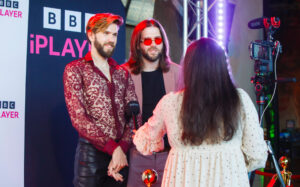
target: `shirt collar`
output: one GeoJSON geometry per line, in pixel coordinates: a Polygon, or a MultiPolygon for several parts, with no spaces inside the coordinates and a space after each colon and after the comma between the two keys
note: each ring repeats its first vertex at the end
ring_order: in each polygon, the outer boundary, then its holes
{"type": "MultiPolygon", "coordinates": [[[[85,55],[84,59],[88,62],[91,62],[94,66],[94,64],[93,60],[91,56],[91,52],[90,51],[85,55]]],[[[116,61],[114,59],[110,58],[108,58],[108,60],[107,60],[109,65],[113,67],[116,67],[118,65],[116,61]]]]}

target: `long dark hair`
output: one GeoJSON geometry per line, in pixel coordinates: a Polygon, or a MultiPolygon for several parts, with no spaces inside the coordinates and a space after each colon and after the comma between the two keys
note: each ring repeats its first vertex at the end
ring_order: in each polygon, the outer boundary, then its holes
{"type": "Polygon", "coordinates": [[[141,49],[140,51],[139,46],[141,42],[141,34],[144,29],[148,27],[157,27],[160,31],[163,41],[163,47],[162,56],[159,61],[159,66],[162,70],[164,72],[168,72],[169,70],[169,65],[171,61],[169,55],[169,44],[168,39],[164,30],[160,23],[154,19],[146,19],[148,20],[144,20],[137,25],[135,27],[131,37],[130,50],[130,57],[128,62],[132,73],[134,74],[138,74],[141,72],[142,68],[141,49]]]}
{"type": "Polygon", "coordinates": [[[223,140],[226,141],[231,140],[237,129],[240,104],[240,100],[235,86],[230,75],[225,51],[219,46],[215,40],[207,38],[203,38],[194,42],[188,47],[184,60],[184,68],[183,73],[185,86],[180,116],[182,121],[183,127],[182,139],[185,144],[200,145],[205,141],[211,144],[218,143],[223,140]]]}

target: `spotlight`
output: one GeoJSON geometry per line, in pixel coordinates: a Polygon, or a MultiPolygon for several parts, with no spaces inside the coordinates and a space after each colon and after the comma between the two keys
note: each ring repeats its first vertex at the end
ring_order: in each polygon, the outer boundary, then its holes
{"type": "Polygon", "coordinates": [[[225,37],[223,35],[218,35],[218,40],[220,41],[225,37]]]}
{"type": "Polygon", "coordinates": [[[222,41],[218,41],[218,44],[222,47],[224,48],[224,43],[222,41]]]}
{"type": "Polygon", "coordinates": [[[224,29],[223,28],[219,28],[218,31],[218,33],[223,33],[224,31],[224,29]]]}

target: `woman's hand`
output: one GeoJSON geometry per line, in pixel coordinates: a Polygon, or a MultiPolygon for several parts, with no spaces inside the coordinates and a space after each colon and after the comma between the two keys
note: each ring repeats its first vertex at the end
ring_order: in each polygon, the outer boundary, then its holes
{"type": "Polygon", "coordinates": [[[135,128],[133,131],[132,129],[132,135],[133,133],[132,138],[133,139],[134,139],[136,132],[135,128]]]}

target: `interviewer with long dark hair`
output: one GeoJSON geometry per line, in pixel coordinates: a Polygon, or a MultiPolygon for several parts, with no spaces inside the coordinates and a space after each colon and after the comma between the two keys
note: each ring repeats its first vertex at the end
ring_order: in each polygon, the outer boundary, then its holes
{"type": "Polygon", "coordinates": [[[147,155],[163,149],[163,136],[167,132],[171,148],[165,168],[163,179],[162,186],[233,186],[249,186],[249,184],[247,172],[255,169],[264,167],[267,157],[267,147],[263,138],[263,131],[259,124],[256,110],[248,94],[240,88],[236,88],[230,75],[225,51],[213,40],[208,38],[204,38],[193,42],[188,48],[183,63],[184,67],[183,72],[183,76],[184,88],[177,92],[172,92],[161,99],[148,122],[137,131],[134,138],[134,143],[139,151],[143,154],[147,155]]]}

